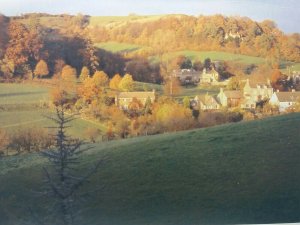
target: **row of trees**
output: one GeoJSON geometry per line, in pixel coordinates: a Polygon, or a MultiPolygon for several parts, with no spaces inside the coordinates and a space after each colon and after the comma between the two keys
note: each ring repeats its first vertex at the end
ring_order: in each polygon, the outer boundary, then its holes
{"type": "Polygon", "coordinates": [[[28,78],[37,77],[54,76],[62,70],[63,66],[70,65],[75,68],[78,73],[83,66],[88,67],[93,72],[100,70],[104,70],[110,77],[117,73],[123,73],[125,66],[125,60],[120,56],[95,48],[85,27],[87,23],[86,17],[82,16],[72,16],[58,17],[61,22],[57,24],[57,29],[53,29],[53,24],[42,21],[40,15],[32,14],[25,17],[17,17],[11,18],[0,15],[0,23],[1,27],[0,34],[0,78],[10,79],[19,78],[28,78]]]}
{"type": "Polygon", "coordinates": [[[137,55],[154,55],[160,52],[164,49],[168,51],[183,50],[187,49],[196,50],[219,50],[277,59],[279,58],[294,61],[300,61],[300,56],[299,50],[300,42],[300,34],[286,35],[278,29],[273,21],[266,20],[259,23],[243,17],[227,17],[219,15],[213,16],[201,16],[197,17],[189,16],[167,16],[160,19],[141,23],[135,21],[109,28],[102,26],[94,27],[92,33],[96,42],[113,41],[133,43],[152,47],[139,50],[137,55]]]}

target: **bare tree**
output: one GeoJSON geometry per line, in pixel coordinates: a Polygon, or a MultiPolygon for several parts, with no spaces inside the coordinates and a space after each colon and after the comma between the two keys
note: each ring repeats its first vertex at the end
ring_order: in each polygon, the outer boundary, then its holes
{"type": "Polygon", "coordinates": [[[80,162],[80,155],[90,147],[82,148],[83,142],[71,138],[66,135],[66,129],[70,126],[66,125],[74,119],[74,116],[67,116],[65,113],[65,106],[62,104],[56,108],[56,118],[51,118],[56,124],[57,133],[55,134],[56,146],[55,150],[47,150],[42,152],[42,155],[48,159],[50,163],[48,168],[44,167],[46,187],[47,187],[45,192],[47,197],[51,197],[55,201],[54,208],[55,220],[60,220],[59,224],[68,225],[74,224],[74,218],[75,214],[74,209],[75,198],[78,190],[88,179],[91,175],[95,173],[100,163],[97,163],[94,168],[89,170],[88,172],[81,176],[77,169],[80,162]]]}

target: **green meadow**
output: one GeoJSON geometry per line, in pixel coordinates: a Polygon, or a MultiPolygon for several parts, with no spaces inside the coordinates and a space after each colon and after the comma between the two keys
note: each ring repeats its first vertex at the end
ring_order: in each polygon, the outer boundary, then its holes
{"type": "Polygon", "coordinates": [[[143,47],[143,46],[131,44],[126,43],[112,42],[105,42],[101,43],[95,44],[96,47],[115,53],[121,53],[130,52],[138,50],[143,47]]]}
{"type": "MultiPolygon", "coordinates": [[[[261,64],[265,62],[265,59],[260,57],[249,56],[245,55],[229,53],[228,52],[216,51],[194,51],[187,50],[183,51],[177,51],[168,53],[164,55],[163,54],[163,59],[167,60],[170,59],[170,60],[178,56],[182,55],[187,57],[191,59],[192,61],[199,60],[203,62],[206,58],[209,58],[214,61],[232,61],[241,63],[246,64],[261,64]]],[[[153,60],[157,60],[155,55],[155,57],[151,59],[153,60]]]]}
{"type": "MultiPolygon", "coordinates": [[[[14,84],[0,84],[0,129],[4,129],[10,132],[20,129],[24,129],[28,127],[49,127],[54,125],[52,121],[46,117],[51,117],[55,116],[54,111],[42,106],[49,103],[49,88],[41,86],[28,84],[14,84]]],[[[87,119],[78,118],[71,123],[70,135],[81,138],[85,138],[84,136],[84,132],[87,128],[91,127],[96,128],[100,130],[105,130],[105,126],[103,124],[87,119]]]]}
{"type": "MultiPolygon", "coordinates": [[[[257,121],[245,122],[189,131],[115,141],[94,145],[94,148],[83,154],[79,168],[83,170],[95,164],[98,160],[104,160],[97,172],[79,192],[84,193],[92,191],[80,204],[80,213],[77,218],[77,224],[99,225],[103,224],[124,225],[165,225],[274,223],[298,222],[300,218],[300,147],[299,129],[300,125],[300,114],[291,114],[257,121]]],[[[42,188],[42,167],[47,163],[36,154],[29,155],[9,157],[1,159],[0,170],[0,187],[1,199],[0,204],[1,220],[2,224],[24,224],[25,221],[30,224],[34,222],[28,210],[28,205],[42,217],[46,215],[41,208],[46,207],[52,203],[51,199],[40,200],[34,193],[42,188]]]]}

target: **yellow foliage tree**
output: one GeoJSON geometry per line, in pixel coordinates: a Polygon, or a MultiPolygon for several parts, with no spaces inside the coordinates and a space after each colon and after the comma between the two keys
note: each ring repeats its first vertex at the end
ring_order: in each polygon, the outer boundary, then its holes
{"type": "Polygon", "coordinates": [[[81,71],[80,77],[80,81],[82,81],[82,82],[86,79],[90,77],[90,73],[89,69],[85,66],[84,66],[81,71]]]}
{"type": "Polygon", "coordinates": [[[69,65],[65,65],[62,69],[61,76],[62,80],[67,81],[72,81],[72,82],[76,81],[77,73],[76,74],[76,69],[75,69],[69,65]]]}
{"type": "Polygon", "coordinates": [[[134,86],[134,85],[133,81],[134,83],[132,76],[129,74],[125,74],[125,75],[122,79],[119,84],[119,89],[123,91],[132,91],[134,86]]]}
{"type": "Polygon", "coordinates": [[[117,74],[110,80],[109,87],[112,89],[117,90],[119,87],[120,81],[121,83],[122,77],[118,74],[117,74]]]}
{"type": "Polygon", "coordinates": [[[170,102],[166,103],[157,105],[154,109],[153,115],[155,115],[156,121],[156,122],[162,126],[165,131],[176,131],[188,129],[192,127],[194,122],[193,119],[191,110],[174,102],[170,102]]]}

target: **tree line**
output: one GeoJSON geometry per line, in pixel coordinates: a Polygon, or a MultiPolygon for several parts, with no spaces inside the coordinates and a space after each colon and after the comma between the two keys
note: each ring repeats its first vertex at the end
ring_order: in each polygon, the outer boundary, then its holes
{"type": "Polygon", "coordinates": [[[119,25],[108,27],[99,25],[92,28],[91,33],[96,42],[114,41],[132,43],[152,47],[150,48],[143,48],[135,54],[142,55],[154,55],[162,52],[191,49],[189,50],[211,50],[224,51],[267,58],[295,61],[300,61],[300,35],[296,33],[288,35],[279,30],[273,21],[267,20],[261,22],[257,22],[245,17],[228,17],[220,15],[208,16],[188,16],[183,15],[179,16],[165,16],[157,20],[140,22],[136,21],[129,22],[123,25],[119,25]]]}

